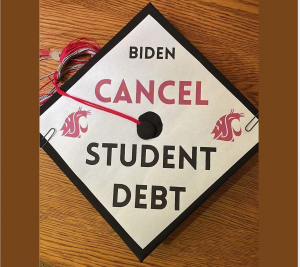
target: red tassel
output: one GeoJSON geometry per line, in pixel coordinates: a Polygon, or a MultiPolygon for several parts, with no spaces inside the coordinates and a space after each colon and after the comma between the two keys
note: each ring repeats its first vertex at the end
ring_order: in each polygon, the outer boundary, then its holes
{"type": "MultiPolygon", "coordinates": [[[[76,58],[81,55],[88,54],[92,57],[94,55],[98,52],[100,48],[98,43],[94,39],[83,37],[72,40],[60,53],[59,60],[60,63],[57,71],[55,71],[52,79],[47,75],[42,78],[48,77],[49,81],[39,88],[40,90],[50,83],[52,82],[57,92],[62,95],[84,104],[103,111],[119,116],[123,118],[131,121],[138,124],[142,123],[140,121],[132,117],[125,114],[109,108],[88,101],[68,94],[60,89],[58,85],[60,80],[65,74],[70,72],[77,71],[77,69],[71,68],[65,71],[63,71],[64,68],[69,61],[76,64],[84,64],[89,60],[80,60],[76,58]]],[[[45,94],[40,94],[40,105],[44,104],[54,93],[52,89],[49,93],[45,94]]],[[[43,56],[46,58],[50,57],[52,59],[51,54],[48,50],[40,49],[40,57],[43,56]]],[[[58,57],[57,53],[55,57],[58,57]]],[[[78,68],[78,65],[75,67],[78,68]]]]}
{"type": "MultiPolygon", "coordinates": [[[[94,39],[86,37],[77,38],[72,41],[60,52],[58,50],[50,51],[46,49],[40,49],[40,60],[51,59],[57,60],[61,63],[58,67],[59,72],[58,73],[58,81],[67,73],[76,71],[82,66],[77,65],[84,65],[89,59],[78,59],[77,57],[81,55],[87,54],[91,56],[95,55],[100,49],[99,45],[94,39]],[[78,64],[73,67],[77,69],[71,69],[64,71],[66,65],[69,61],[73,64],[78,64]]],[[[40,94],[40,105],[44,104],[49,98],[53,94],[40,94]],[[46,95],[50,96],[45,98],[46,95]]],[[[48,81],[48,82],[41,86],[40,90],[46,86],[52,81],[48,81]]],[[[40,80],[44,78],[50,76],[47,75],[39,79],[40,80]]]]}

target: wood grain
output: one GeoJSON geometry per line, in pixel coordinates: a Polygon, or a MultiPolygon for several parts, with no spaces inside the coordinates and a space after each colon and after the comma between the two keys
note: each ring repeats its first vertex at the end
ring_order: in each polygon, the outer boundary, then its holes
{"type": "MultiPolygon", "coordinates": [[[[104,266],[238,266],[258,266],[258,154],[251,159],[199,208],[141,263],[113,230],[45,153],[40,149],[40,258],[55,267],[104,266]]],[[[210,1],[206,0],[196,1],[152,1],[162,14],[201,52],[258,108],[258,0],[220,0],[210,1]]],[[[85,36],[95,38],[102,47],[148,3],[147,1],[77,0],[40,0],[40,48],[61,49],[74,38],[85,36]]],[[[57,62],[43,61],[40,65],[40,76],[55,71],[57,62]]],[[[50,86],[43,91],[50,90],[50,86]]]]}

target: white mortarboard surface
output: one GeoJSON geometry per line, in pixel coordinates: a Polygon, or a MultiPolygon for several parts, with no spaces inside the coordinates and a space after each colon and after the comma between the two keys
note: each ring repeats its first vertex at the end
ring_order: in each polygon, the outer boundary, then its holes
{"type": "Polygon", "coordinates": [[[258,112],[256,108],[153,7],[150,3],[130,22],[77,73],[61,88],[69,94],[118,111],[136,118],[149,111],[156,113],[162,119],[163,129],[158,137],[146,140],[140,138],[137,133],[137,124],[123,118],[85,105],[56,93],[41,107],[40,126],[41,140],[52,127],[58,131],[43,148],[60,168],[115,230],[141,261],[157,246],[189,215],[258,150],[258,124],[248,132],[244,128],[254,118],[253,124],[258,120],[255,116],[258,112]]]}

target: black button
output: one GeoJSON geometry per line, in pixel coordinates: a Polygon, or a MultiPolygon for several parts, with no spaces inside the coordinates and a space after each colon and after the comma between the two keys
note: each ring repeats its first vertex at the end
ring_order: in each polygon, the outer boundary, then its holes
{"type": "Polygon", "coordinates": [[[160,116],[153,112],[146,112],[139,117],[139,121],[141,122],[137,127],[137,132],[140,138],[145,139],[143,140],[151,139],[157,137],[161,134],[163,126],[160,116]]]}
{"type": "Polygon", "coordinates": [[[150,139],[154,137],[156,131],[155,130],[155,126],[151,123],[147,121],[144,121],[137,125],[137,132],[139,136],[139,137],[145,140],[150,139]]]}

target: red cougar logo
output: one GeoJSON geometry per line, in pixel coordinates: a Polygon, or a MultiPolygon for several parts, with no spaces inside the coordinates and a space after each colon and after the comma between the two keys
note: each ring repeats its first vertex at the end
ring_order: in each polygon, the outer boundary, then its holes
{"type": "Polygon", "coordinates": [[[231,127],[232,121],[236,119],[240,121],[240,117],[244,117],[244,113],[234,113],[234,112],[233,108],[230,113],[230,114],[222,116],[217,122],[216,125],[211,133],[212,134],[214,134],[214,138],[212,139],[235,142],[234,141],[234,135],[236,136],[240,136],[242,132],[241,129],[238,131],[236,131],[231,127]]]}
{"type": "Polygon", "coordinates": [[[76,112],[71,113],[66,119],[64,123],[64,124],[60,130],[63,131],[62,136],[66,136],[76,138],[76,137],[81,138],[81,132],[83,133],[87,132],[88,128],[88,126],[85,127],[85,128],[80,125],[79,122],[80,118],[83,117],[87,118],[87,115],[90,115],[91,113],[90,111],[80,110],[83,108],[79,107],[78,111],[76,112]]]}

